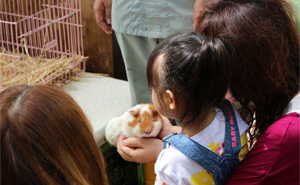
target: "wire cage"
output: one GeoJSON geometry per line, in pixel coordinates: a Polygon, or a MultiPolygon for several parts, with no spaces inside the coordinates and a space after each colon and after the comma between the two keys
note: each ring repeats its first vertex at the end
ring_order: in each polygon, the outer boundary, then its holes
{"type": "Polygon", "coordinates": [[[85,64],[87,57],[84,57],[82,30],[81,5],[80,0],[0,0],[0,69],[1,73],[0,84],[0,92],[6,88],[11,86],[25,84],[33,85],[35,84],[62,85],[74,79],[85,71],[85,64]]]}

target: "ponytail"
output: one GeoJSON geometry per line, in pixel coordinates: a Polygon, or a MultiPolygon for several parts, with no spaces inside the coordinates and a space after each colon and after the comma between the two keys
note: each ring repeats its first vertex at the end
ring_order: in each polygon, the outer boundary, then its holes
{"type": "Polygon", "coordinates": [[[230,80],[232,74],[231,61],[232,63],[233,54],[232,50],[229,44],[220,37],[218,36],[205,36],[201,33],[197,33],[202,41],[201,42],[202,44],[199,50],[199,64],[197,70],[197,72],[195,78],[204,78],[208,76],[211,76],[211,80],[215,81],[219,80],[221,83],[225,83],[228,84],[230,80]]]}
{"type": "Polygon", "coordinates": [[[222,39],[221,37],[217,36],[206,36],[201,33],[196,33],[201,40],[201,44],[198,55],[199,59],[197,68],[194,79],[195,83],[193,87],[192,91],[195,97],[193,101],[198,102],[199,105],[194,110],[194,115],[205,113],[205,110],[210,110],[211,108],[219,106],[219,105],[224,98],[229,88],[229,84],[231,80],[232,74],[232,63],[233,53],[229,44],[222,39]]]}

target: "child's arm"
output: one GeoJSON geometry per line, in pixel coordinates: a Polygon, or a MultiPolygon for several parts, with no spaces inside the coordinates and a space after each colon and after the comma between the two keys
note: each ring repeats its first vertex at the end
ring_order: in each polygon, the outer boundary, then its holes
{"type": "Polygon", "coordinates": [[[178,133],[180,131],[181,127],[177,126],[173,126],[170,122],[168,118],[164,116],[162,116],[163,126],[163,127],[159,135],[159,138],[162,139],[166,136],[173,133],[178,133]]]}
{"type": "Polygon", "coordinates": [[[118,152],[124,160],[133,162],[142,163],[155,163],[156,160],[158,156],[162,149],[162,145],[163,143],[160,139],[154,138],[139,138],[133,137],[126,139],[126,137],[122,134],[119,138],[117,144],[118,152]]]}
{"type": "Polygon", "coordinates": [[[177,133],[180,131],[181,127],[177,126],[173,126],[170,122],[168,118],[162,116],[163,120],[163,126],[162,130],[159,135],[160,139],[154,138],[137,138],[135,137],[127,138],[122,134],[119,138],[117,142],[118,153],[119,153],[124,160],[133,162],[142,163],[155,163],[158,156],[162,149],[162,145],[163,143],[161,139],[166,136],[172,133],[177,133]]]}

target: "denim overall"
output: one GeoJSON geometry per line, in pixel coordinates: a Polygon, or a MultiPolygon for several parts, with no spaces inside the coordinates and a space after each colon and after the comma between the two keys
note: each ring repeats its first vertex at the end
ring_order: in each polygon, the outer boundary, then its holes
{"type": "Polygon", "coordinates": [[[240,163],[238,155],[241,149],[241,145],[240,136],[236,119],[233,109],[230,102],[228,100],[224,100],[221,105],[221,109],[223,110],[225,117],[226,125],[224,150],[223,157],[210,150],[206,148],[200,144],[185,136],[181,134],[174,133],[167,136],[163,139],[163,149],[167,148],[166,147],[166,141],[172,145],[188,157],[196,162],[204,168],[210,173],[214,176],[215,182],[218,185],[225,184],[226,181],[230,176],[234,170],[240,163]]]}

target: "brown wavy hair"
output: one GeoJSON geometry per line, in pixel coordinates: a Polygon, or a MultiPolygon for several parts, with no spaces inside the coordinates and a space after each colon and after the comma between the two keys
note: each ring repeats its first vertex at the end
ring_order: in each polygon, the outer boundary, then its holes
{"type": "Polygon", "coordinates": [[[296,24],[298,21],[291,4],[283,0],[210,0],[204,2],[201,16],[200,25],[196,30],[207,35],[211,35],[220,34],[231,45],[234,50],[235,56],[233,63],[233,76],[229,86],[233,96],[243,105],[240,112],[253,129],[249,129],[251,144],[272,124],[280,118],[288,104],[295,94],[299,93],[299,53],[300,51],[299,28],[296,24]]]}
{"type": "Polygon", "coordinates": [[[105,168],[105,163],[102,155],[89,128],[90,124],[83,112],[76,102],[66,93],[62,90],[58,88],[46,86],[26,86],[22,85],[9,88],[1,92],[0,110],[1,148],[1,184],[14,184],[31,185],[40,184],[63,185],[70,184],[91,185],[108,184],[105,168]]]}

